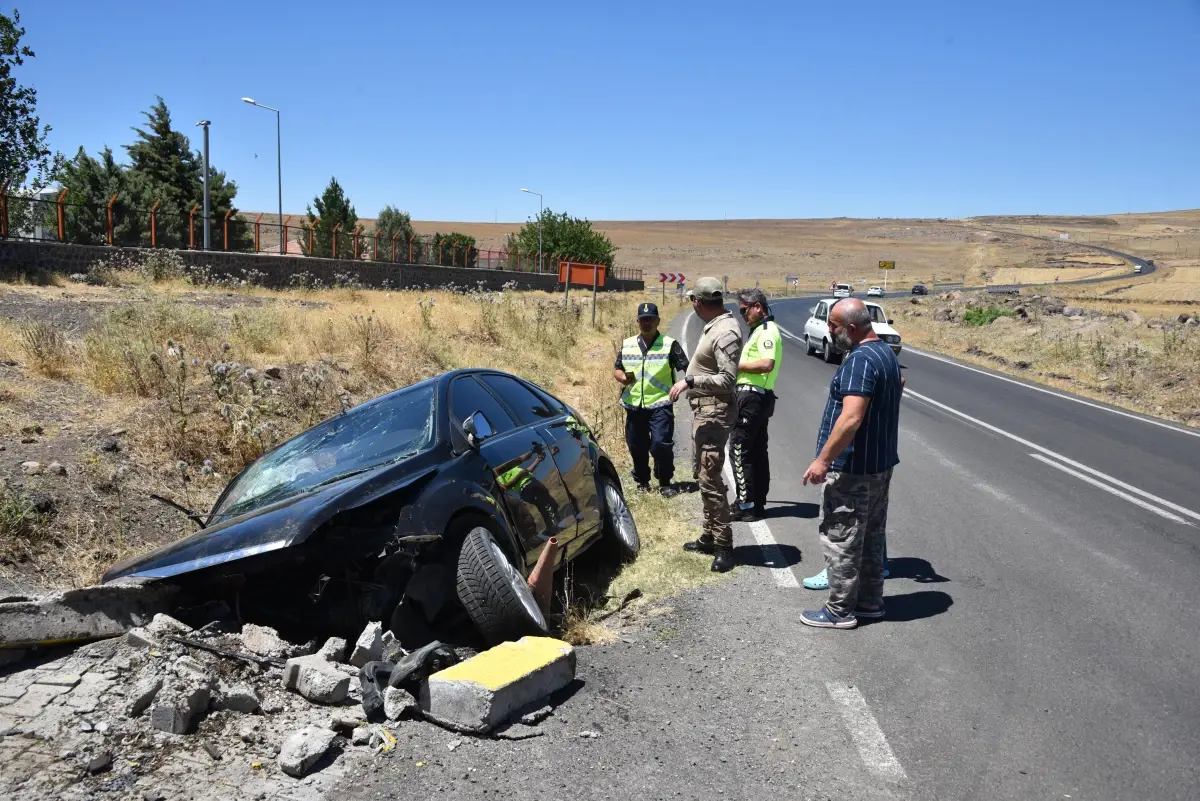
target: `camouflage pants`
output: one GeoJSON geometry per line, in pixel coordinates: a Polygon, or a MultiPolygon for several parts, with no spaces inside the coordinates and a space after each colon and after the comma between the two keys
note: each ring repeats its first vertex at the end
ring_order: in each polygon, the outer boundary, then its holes
{"type": "Polygon", "coordinates": [[[731,402],[712,405],[693,405],[693,441],[697,474],[703,509],[703,535],[714,540],[718,547],[732,548],[732,532],[730,520],[730,511],[723,471],[726,455],[726,445],[736,417],[736,408],[731,402]]]}
{"type": "Polygon", "coordinates": [[[823,515],[820,527],[820,538],[828,570],[829,594],[827,605],[830,611],[839,616],[851,615],[856,608],[877,609],[883,605],[885,534],[891,475],[890,469],[881,473],[861,475],[829,471],[823,491],[823,515]]]}

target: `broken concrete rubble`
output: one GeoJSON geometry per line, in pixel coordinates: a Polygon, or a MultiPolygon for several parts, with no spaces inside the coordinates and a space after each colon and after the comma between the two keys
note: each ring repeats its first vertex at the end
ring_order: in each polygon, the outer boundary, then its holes
{"type": "Polygon", "coordinates": [[[282,770],[289,775],[296,777],[303,777],[332,747],[337,736],[335,732],[314,726],[308,726],[295,733],[287,739],[280,750],[278,761],[282,770]]]}
{"type": "Polygon", "coordinates": [[[158,675],[147,675],[138,680],[129,691],[126,713],[127,717],[138,717],[150,707],[163,685],[163,678],[158,675]]]}
{"type": "Polygon", "coordinates": [[[396,687],[388,686],[383,693],[385,715],[389,721],[395,721],[408,714],[413,714],[419,711],[419,705],[416,698],[409,691],[396,687]]]}
{"type": "Polygon", "coordinates": [[[212,690],[211,680],[203,681],[191,678],[182,678],[167,683],[154,700],[150,715],[152,728],[162,731],[177,734],[185,734],[191,731],[197,720],[208,709],[212,690]]]}
{"type": "Polygon", "coordinates": [[[240,683],[229,686],[222,683],[218,685],[217,694],[213,704],[215,709],[232,711],[247,714],[253,714],[261,705],[261,699],[256,689],[248,683],[240,683]]]}
{"type": "Polygon", "coordinates": [[[378,622],[371,622],[364,630],[356,642],[349,661],[354,667],[361,668],[368,662],[381,660],[383,643],[382,636],[382,624],[378,622]]]}
{"type": "Polygon", "coordinates": [[[342,662],[345,658],[347,647],[347,643],[344,638],[336,637],[328,639],[320,649],[318,655],[330,662],[342,662]]]}
{"type": "Polygon", "coordinates": [[[289,659],[285,666],[282,682],[285,689],[294,689],[308,700],[324,704],[334,704],[342,702],[347,697],[350,684],[350,677],[318,654],[289,659]]]}
{"type": "Polygon", "coordinates": [[[240,638],[246,650],[257,655],[266,657],[281,658],[289,654],[291,647],[288,643],[281,639],[275,630],[270,628],[249,623],[243,626],[240,638]]]}

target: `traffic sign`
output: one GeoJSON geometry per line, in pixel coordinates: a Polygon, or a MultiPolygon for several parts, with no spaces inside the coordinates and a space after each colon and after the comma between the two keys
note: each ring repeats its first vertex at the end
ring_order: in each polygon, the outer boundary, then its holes
{"type": "Polygon", "coordinates": [[[879,269],[888,270],[895,269],[895,261],[879,261],[878,263],[879,269]]]}
{"type": "Polygon", "coordinates": [[[682,273],[664,272],[660,272],[660,282],[665,283],[669,282],[672,283],[681,283],[686,280],[686,276],[682,273]]]}

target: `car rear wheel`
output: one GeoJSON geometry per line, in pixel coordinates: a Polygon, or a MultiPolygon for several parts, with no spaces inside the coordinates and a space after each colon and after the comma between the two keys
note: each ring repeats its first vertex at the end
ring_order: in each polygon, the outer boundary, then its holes
{"type": "Polygon", "coordinates": [[[623,561],[630,562],[634,560],[640,551],[640,540],[635,521],[625,502],[619,485],[611,477],[603,476],[600,480],[605,505],[604,534],[618,550],[623,561]]]}
{"type": "Polygon", "coordinates": [[[817,351],[816,347],[812,343],[811,338],[806,335],[805,337],[806,351],[806,355],[810,356],[814,355],[817,351]]]}
{"type": "Polygon", "coordinates": [[[476,526],[467,533],[460,552],[457,571],[457,594],[472,621],[486,640],[492,644],[518,639],[525,635],[548,633],[548,626],[527,581],[504,553],[490,530],[483,526],[476,526]]]}
{"type": "Polygon", "coordinates": [[[822,357],[824,362],[831,364],[835,363],[837,359],[835,352],[831,343],[829,340],[824,340],[822,348],[822,357]]]}

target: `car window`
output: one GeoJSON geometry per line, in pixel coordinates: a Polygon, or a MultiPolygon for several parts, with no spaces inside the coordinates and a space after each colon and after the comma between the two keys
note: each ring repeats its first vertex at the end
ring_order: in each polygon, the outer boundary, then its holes
{"type": "Polygon", "coordinates": [[[814,317],[818,320],[826,320],[826,304],[822,302],[818,304],[814,317]]]}
{"type": "Polygon", "coordinates": [[[450,387],[450,412],[453,424],[460,425],[475,412],[482,412],[497,435],[515,429],[517,425],[509,414],[491,394],[472,377],[464,376],[454,380],[450,387]]]}
{"type": "Polygon", "coordinates": [[[484,374],[479,379],[496,393],[513,412],[521,424],[526,425],[533,424],[558,415],[562,412],[556,409],[520,382],[510,377],[496,374],[484,374]]]}
{"type": "Polygon", "coordinates": [[[886,323],[887,320],[886,315],[882,307],[875,305],[868,305],[867,307],[870,313],[871,318],[873,322],[886,323]]]}

